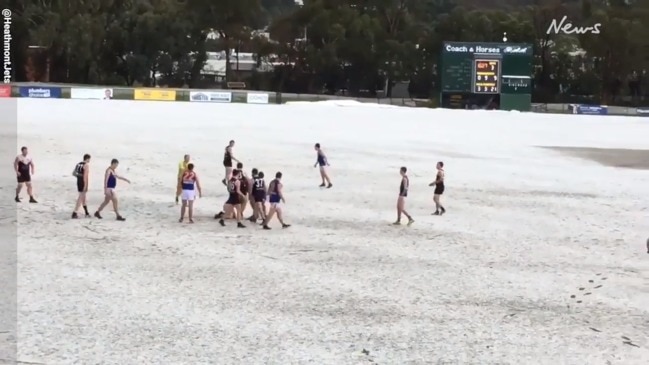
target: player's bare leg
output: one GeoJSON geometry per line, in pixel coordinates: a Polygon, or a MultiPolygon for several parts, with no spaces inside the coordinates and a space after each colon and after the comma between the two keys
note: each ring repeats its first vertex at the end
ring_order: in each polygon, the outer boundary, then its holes
{"type": "Polygon", "coordinates": [[[188,215],[189,221],[190,223],[194,223],[193,218],[193,210],[194,202],[195,201],[191,200],[187,202],[188,208],[188,215]]]}
{"type": "Polygon", "coordinates": [[[321,166],[320,168],[320,172],[322,181],[321,187],[327,186],[327,188],[331,188],[332,186],[331,180],[330,179],[326,171],[325,167],[321,166]]]}
{"type": "Polygon", "coordinates": [[[222,180],[222,183],[227,186],[227,181],[229,181],[232,176],[233,167],[226,167],[225,170],[225,179],[222,180]]]}
{"type": "Polygon", "coordinates": [[[87,198],[87,194],[86,192],[82,192],[81,194],[80,192],[76,202],[74,212],[76,217],[76,212],[81,208],[83,207],[85,214],[86,218],[90,216],[87,208],[87,201],[86,203],[87,198]]]}
{"type": "Polygon", "coordinates": [[[16,196],[15,200],[16,202],[20,202],[20,198],[19,197],[22,190],[23,183],[18,183],[16,188],[16,192],[15,196],[16,196]]]}
{"type": "Polygon", "coordinates": [[[188,203],[186,200],[183,200],[181,204],[181,213],[179,221],[181,224],[184,220],[185,214],[187,209],[188,203]]]}
{"type": "Polygon", "coordinates": [[[256,222],[259,217],[258,205],[254,199],[255,198],[251,198],[250,201],[250,205],[253,211],[251,215],[248,219],[251,222],[256,222]]]}
{"type": "Polygon", "coordinates": [[[125,220],[121,215],[119,212],[119,204],[118,200],[117,195],[113,193],[112,195],[112,199],[111,199],[114,211],[116,215],[116,219],[120,221],[124,221],[125,220]]]}
{"type": "Polygon", "coordinates": [[[223,214],[222,214],[220,219],[219,222],[221,225],[221,226],[225,226],[225,221],[226,217],[228,217],[232,215],[233,209],[234,209],[232,205],[228,204],[225,204],[223,208],[223,214]]]}
{"type": "Polygon", "coordinates": [[[243,216],[246,208],[248,204],[248,198],[246,197],[242,197],[241,199],[240,208],[241,216],[243,216]]]}
{"type": "Polygon", "coordinates": [[[177,186],[175,199],[175,203],[178,204],[180,199],[179,199],[182,193],[182,186],[180,182],[178,182],[177,186]]]}
{"type": "Polygon", "coordinates": [[[117,195],[113,192],[110,193],[105,195],[105,199],[97,210],[94,215],[96,218],[100,219],[104,218],[100,214],[107,205],[112,202],[113,208],[116,215],[117,220],[122,221],[126,220],[119,213],[118,206],[118,202],[117,195]]]}
{"type": "Polygon", "coordinates": [[[282,228],[287,228],[291,226],[287,224],[286,224],[283,219],[283,216],[282,209],[278,207],[279,208],[276,208],[277,217],[280,222],[282,226],[282,228]]]}
{"type": "Polygon", "coordinates": [[[37,202],[34,197],[33,192],[33,187],[31,182],[28,182],[24,184],[26,185],[28,194],[30,199],[29,200],[30,203],[37,203],[37,202]]]}
{"type": "Polygon", "coordinates": [[[268,225],[270,221],[273,217],[275,213],[276,209],[274,206],[271,206],[265,219],[263,222],[262,227],[263,225],[263,229],[270,230],[270,228],[268,225]]]}
{"type": "Polygon", "coordinates": [[[434,200],[436,208],[434,215],[443,215],[446,211],[444,207],[442,205],[440,201],[441,195],[437,194],[434,195],[434,200]]]}
{"type": "Polygon", "coordinates": [[[414,221],[410,215],[405,211],[405,201],[404,197],[400,196],[398,199],[397,206],[397,221],[393,224],[397,225],[401,224],[401,219],[402,215],[405,215],[408,219],[408,225],[410,225],[415,222],[414,221]]]}

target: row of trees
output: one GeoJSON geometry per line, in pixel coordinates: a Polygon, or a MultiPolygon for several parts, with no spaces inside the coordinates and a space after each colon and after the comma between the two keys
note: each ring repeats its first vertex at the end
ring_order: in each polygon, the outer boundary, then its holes
{"type": "MultiPolygon", "coordinates": [[[[167,85],[197,87],[204,86],[205,78],[201,73],[206,60],[206,52],[223,50],[229,59],[234,49],[255,53],[259,63],[272,59],[280,64],[271,75],[252,75],[254,85],[274,90],[306,93],[347,91],[350,95],[371,94],[397,82],[410,81],[413,96],[426,97],[438,93],[437,68],[442,41],[502,41],[505,31],[509,42],[528,42],[535,45],[534,101],[554,101],[579,96],[607,103],[626,101],[641,103],[649,93],[649,0],[304,0],[300,7],[292,0],[8,0],[14,13],[12,53],[14,64],[29,66],[39,53],[49,64],[49,80],[55,82],[125,85],[157,83],[155,74],[167,85]],[[576,26],[599,25],[599,34],[547,34],[553,20],[560,21],[564,16],[576,26]],[[267,29],[270,38],[253,30],[267,29]]],[[[34,78],[32,67],[15,67],[16,80],[34,78]]],[[[229,66],[225,78],[233,80],[238,77],[229,66]]]]}

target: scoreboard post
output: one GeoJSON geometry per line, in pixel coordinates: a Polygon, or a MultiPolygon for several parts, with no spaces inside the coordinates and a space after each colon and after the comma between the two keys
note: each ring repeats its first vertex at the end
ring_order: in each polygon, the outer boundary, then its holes
{"type": "Polygon", "coordinates": [[[529,111],[531,107],[531,81],[533,49],[531,44],[489,43],[445,42],[443,46],[439,71],[441,80],[441,95],[440,106],[445,108],[480,109],[487,108],[505,110],[529,111]]]}

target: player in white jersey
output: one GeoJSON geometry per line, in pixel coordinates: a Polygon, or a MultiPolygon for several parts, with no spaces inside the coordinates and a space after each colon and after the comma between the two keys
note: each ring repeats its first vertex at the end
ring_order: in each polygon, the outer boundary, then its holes
{"type": "Polygon", "coordinates": [[[194,163],[188,163],[186,171],[182,175],[179,182],[182,188],[181,195],[182,202],[181,211],[179,222],[183,222],[186,210],[188,209],[188,217],[190,223],[194,223],[193,218],[193,205],[196,198],[196,190],[197,188],[199,197],[202,197],[202,190],[199,179],[194,170],[194,163]]]}

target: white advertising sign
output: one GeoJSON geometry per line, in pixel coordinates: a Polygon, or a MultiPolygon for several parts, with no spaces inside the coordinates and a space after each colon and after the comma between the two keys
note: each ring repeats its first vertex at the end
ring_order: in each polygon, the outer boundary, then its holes
{"type": "Polygon", "coordinates": [[[252,104],[268,104],[269,102],[269,95],[267,94],[262,94],[248,93],[247,96],[247,103],[252,104]]]}
{"type": "Polygon", "coordinates": [[[85,88],[72,88],[70,95],[71,99],[87,99],[108,100],[112,99],[113,95],[113,89],[85,88]]]}
{"type": "Polygon", "coordinates": [[[196,92],[192,91],[190,94],[190,102],[221,102],[228,103],[232,101],[232,92],[212,92],[208,91],[202,92],[196,92]]]}

